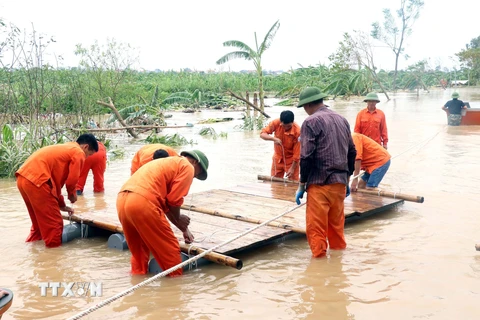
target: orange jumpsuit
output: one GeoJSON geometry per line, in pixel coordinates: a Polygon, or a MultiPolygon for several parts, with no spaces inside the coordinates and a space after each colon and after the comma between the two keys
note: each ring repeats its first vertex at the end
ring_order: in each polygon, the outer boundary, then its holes
{"type": "MultiPolygon", "coordinates": [[[[165,214],[169,210],[169,206],[182,206],[184,197],[188,194],[194,175],[194,168],[185,157],[168,157],[147,163],[136,172],[130,178],[122,187],[117,199],[117,208],[118,214],[128,246],[132,254],[131,263],[131,274],[146,274],[148,270],[148,263],[151,252],[162,269],[166,270],[182,262],[179,243],[172,230],[165,214]]],[[[169,276],[182,275],[182,268],[170,273],[169,276]]]]}
{"type": "Polygon", "coordinates": [[[131,175],[133,175],[140,167],[149,162],[153,159],[153,155],[157,149],[163,149],[171,156],[178,156],[178,153],[172,148],[168,146],[161,144],[149,144],[140,148],[135,154],[132,160],[131,167],[131,175]]]}
{"type": "Polygon", "coordinates": [[[281,124],[280,119],[275,119],[269,123],[266,127],[262,129],[261,133],[266,133],[270,135],[274,133],[274,136],[282,141],[282,146],[274,143],[274,153],[272,161],[271,176],[282,178],[284,178],[284,174],[288,171],[294,161],[298,164],[292,177],[289,179],[294,180],[299,180],[299,176],[300,144],[299,140],[300,134],[300,126],[294,122],[292,128],[286,132],[281,124]]]}
{"type": "Polygon", "coordinates": [[[376,169],[382,166],[389,161],[391,157],[387,150],[376,144],[374,140],[369,138],[364,135],[356,133],[352,133],[352,138],[354,142],[357,153],[356,160],[361,160],[361,165],[367,173],[372,173],[376,169]]]}
{"type": "Polygon", "coordinates": [[[25,242],[41,240],[43,239],[47,247],[56,247],[61,245],[61,239],[63,228],[63,220],[59,209],[66,206],[64,198],[61,193],[65,184],[69,196],[73,196],[81,169],[84,163],[86,156],[84,152],[76,142],[70,142],[64,144],[54,145],[45,147],[38,150],[31,155],[16,173],[17,185],[27,207],[32,222],[31,231],[25,242]]]}
{"type": "Polygon", "coordinates": [[[308,186],[307,191],[306,226],[307,234],[306,232],[308,242],[314,257],[325,257],[328,246],[332,249],[339,250],[346,248],[346,242],[344,236],[344,225],[345,221],[344,208],[344,202],[346,191],[346,186],[341,183],[333,183],[335,184],[322,185],[312,184],[308,186]]]}
{"type": "Polygon", "coordinates": [[[106,149],[103,143],[98,142],[99,151],[90,156],[86,159],[84,165],[80,174],[76,189],[77,190],[83,193],[83,191],[88,175],[88,174],[91,169],[93,174],[94,188],[94,192],[104,192],[104,174],[106,169],[107,157],[106,149]]]}
{"type": "Polygon", "coordinates": [[[387,146],[388,140],[388,134],[386,122],[385,115],[381,110],[377,109],[373,112],[369,112],[367,108],[366,108],[358,112],[355,125],[354,132],[362,134],[372,139],[382,146],[387,146]]]}

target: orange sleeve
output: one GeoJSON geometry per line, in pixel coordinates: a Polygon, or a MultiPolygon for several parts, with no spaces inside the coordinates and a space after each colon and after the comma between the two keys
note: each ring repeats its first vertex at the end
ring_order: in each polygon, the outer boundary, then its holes
{"type": "Polygon", "coordinates": [[[178,207],[182,205],[185,197],[188,193],[192,182],[194,177],[194,167],[188,163],[180,163],[179,169],[170,186],[170,192],[167,194],[166,199],[169,206],[173,206],[178,207]]]}
{"type": "Polygon", "coordinates": [[[261,133],[266,133],[270,135],[274,133],[280,122],[280,120],[278,119],[274,119],[276,120],[271,121],[267,126],[262,129],[261,133]],[[278,121],[278,125],[277,123],[278,121]]]}
{"type": "Polygon", "coordinates": [[[134,156],[131,163],[131,175],[132,175],[137,171],[140,166],[139,152],[136,152],[134,156]]]}
{"type": "Polygon", "coordinates": [[[382,111],[382,118],[380,126],[380,132],[383,144],[383,145],[387,145],[388,141],[388,133],[387,129],[386,120],[384,113],[382,111]]]}
{"type": "Polygon", "coordinates": [[[354,130],[354,132],[359,133],[361,133],[361,117],[360,113],[363,111],[361,111],[357,114],[354,130]]]}
{"type": "MultiPolygon", "coordinates": [[[[68,176],[65,182],[66,189],[69,196],[73,195],[76,191],[76,186],[82,169],[85,161],[85,154],[81,151],[75,150],[76,151],[72,156],[72,158],[69,164],[68,176]]],[[[61,191],[61,189],[57,191],[61,191]]]]}

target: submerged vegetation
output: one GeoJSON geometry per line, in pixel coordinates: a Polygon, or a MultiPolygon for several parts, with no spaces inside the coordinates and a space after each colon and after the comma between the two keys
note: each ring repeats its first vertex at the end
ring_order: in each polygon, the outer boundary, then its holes
{"type": "Polygon", "coordinates": [[[177,146],[192,145],[194,144],[193,140],[188,140],[184,137],[178,134],[168,135],[158,135],[155,133],[151,133],[144,141],[150,144],[155,144],[157,143],[172,146],[177,146]]]}
{"type": "Polygon", "coordinates": [[[212,137],[210,138],[216,139],[220,137],[223,138],[227,138],[228,136],[229,135],[225,132],[220,132],[218,135],[217,133],[213,127],[204,127],[199,131],[199,135],[201,136],[208,137],[212,137]]]}
{"type": "Polygon", "coordinates": [[[4,124],[1,133],[0,156],[0,177],[13,177],[15,173],[23,163],[33,152],[42,147],[58,143],[63,143],[67,139],[62,135],[57,135],[52,131],[48,131],[42,130],[41,139],[34,138],[35,134],[26,127],[21,125],[17,126],[12,126],[8,124],[4,124]]]}

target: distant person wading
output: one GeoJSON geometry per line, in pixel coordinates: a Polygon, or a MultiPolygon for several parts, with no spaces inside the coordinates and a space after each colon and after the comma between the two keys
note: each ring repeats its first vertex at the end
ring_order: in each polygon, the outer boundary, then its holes
{"type": "Polygon", "coordinates": [[[453,100],[449,100],[442,108],[444,111],[448,112],[448,125],[451,126],[459,126],[461,122],[462,118],[462,112],[461,114],[462,109],[467,109],[467,107],[463,101],[458,99],[459,97],[459,93],[455,92],[451,95],[452,99],[453,100]]]}

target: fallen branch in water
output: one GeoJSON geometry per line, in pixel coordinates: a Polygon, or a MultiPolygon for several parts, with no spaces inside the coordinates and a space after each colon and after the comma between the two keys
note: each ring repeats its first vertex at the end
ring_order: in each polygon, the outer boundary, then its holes
{"type": "Polygon", "coordinates": [[[77,128],[70,128],[69,130],[81,132],[111,132],[121,130],[140,129],[140,130],[144,129],[151,130],[155,129],[174,128],[179,128],[192,127],[190,126],[125,126],[127,127],[107,128],[95,128],[89,129],[83,128],[85,129],[77,128]]]}
{"type": "MultiPolygon", "coordinates": [[[[123,127],[128,127],[121,115],[120,114],[114,105],[113,102],[109,96],[108,98],[108,103],[101,101],[96,101],[98,102],[96,103],[109,108],[113,111],[119,122],[123,127]]],[[[129,128],[127,129],[127,131],[132,137],[137,139],[139,137],[138,136],[133,129],[129,128]]]]}
{"type": "Polygon", "coordinates": [[[229,90],[227,90],[233,97],[246,103],[253,108],[259,112],[267,118],[270,118],[270,116],[249,101],[242,97],[237,95],[231,91],[229,90]]]}

